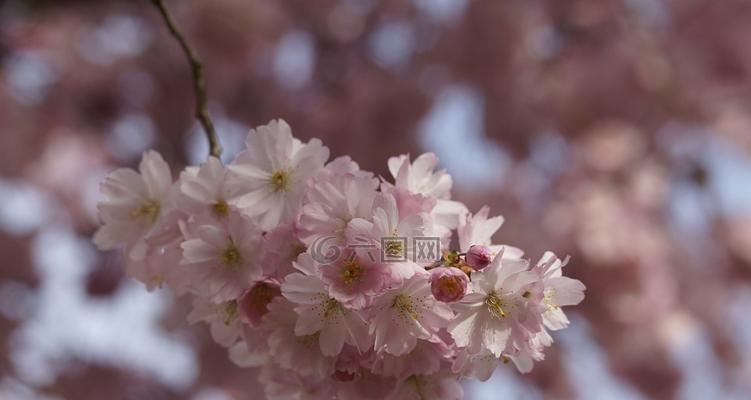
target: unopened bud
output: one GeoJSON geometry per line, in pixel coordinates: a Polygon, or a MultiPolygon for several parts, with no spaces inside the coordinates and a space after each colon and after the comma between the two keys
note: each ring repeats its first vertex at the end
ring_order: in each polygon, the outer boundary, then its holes
{"type": "Polygon", "coordinates": [[[474,270],[480,270],[486,267],[492,261],[492,257],[490,249],[486,246],[480,245],[472,245],[466,255],[465,259],[467,264],[471,266],[474,270]]]}
{"type": "Polygon", "coordinates": [[[444,302],[453,302],[462,299],[466,293],[469,282],[469,278],[464,272],[457,268],[451,267],[440,267],[432,270],[430,278],[431,290],[434,297],[438,300],[444,302]]]}

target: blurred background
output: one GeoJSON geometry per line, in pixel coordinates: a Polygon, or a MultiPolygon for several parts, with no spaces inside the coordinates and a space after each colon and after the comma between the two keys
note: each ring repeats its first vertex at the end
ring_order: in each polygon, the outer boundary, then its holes
{"type": "MultiPolygon", "coordinates": [[[[743,0],[411,0],[259,0],[167,1],[167,6],[205,65],[212,112],[228,161],[239,151],[249,128],[281,116],[300,138],[320,137],[336,156],[350,154],[362,167],[385,176],[388,156],[434,151],[455,180],[453,195],[474,210],[485,204],[507,219],[495,241],[520,246],[535,260],[547,249],[573,257],[567,272],[587,284],[587,299],[571,311],[572,327],[554,335],[556,343],[529,376],[502,365],[487,384],[466,384],[467,399],[749,399],[751,393],[751,3],[743,0]]],[[[192,116],[194,99],[187,62],[149,1],[0,1],[0,399],[260,399],[254,373],[233,366],[203,326],[189,326],[184,319],[187,307],[124,277],[118,254],[98,252],[89,241],[97,225],[95,210],[100,180],[115,167],[136,165],[143,150],[155,147],[177,169],[205,160],[208,149],[201,129],[192,116]]]]}

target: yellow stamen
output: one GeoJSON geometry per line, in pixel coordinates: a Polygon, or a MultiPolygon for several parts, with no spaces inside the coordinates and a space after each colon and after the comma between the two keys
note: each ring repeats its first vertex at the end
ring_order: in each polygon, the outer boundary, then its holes
{"type": "Polygon", "coordinates": [[[348,285],[354,282],[359,281],[362,275],[362,268],[356,260],[345,261],[341,274],[343,282],[348,285]]]}
{"type": "Polygon", "coordinates": [[[506,313],[503,308],[504,304],[502,298],[498,296],[495,292],[491,292],[486,298],[484,302],[492,316],[498,319],[504,318],[506,317],[506,313]]]}
{"type": "Polygon", "coordinates": [[[282,190],[286,190],[289,183],[289,172],[282,170],[278,170],[273,173],[269,179],[269,184],[271,185],[272,191],[276,192],[282,190]]]}
{"type": "Polygon", "coordinates": [[[554,303],[552,298],[554,294],[553,290],[552,289],[548,289],[544,291],[543,303],[547,306],[548,310],[552,310],[560,308],[560,306],[554,303]]]}
{"type": "Polygon", "coordinates": [[[318,342],[320,335],[320,331],[310,335],[300,336],[297,337],[298,342],[302,344],[307,347],[310,347],[314,345],[318,342]]]}
{"type": "Polygon", "coordinates": [[[212,205],[212,210],[217,216],[222,217],[227,216],[229,212],[229,206],[228,204],[225,200],[221,199],[212,205]]]}
{"type": "Polygon", "coordinates": [[[156,220],[160,212],[161,207],[159,202],[154,200],[148,200],[139,207],[131,212],[131,216],[135,218],[145,218],[149,224],[153,224],[156,220]]]}
{"type": "Polygon", "coordinates": [[[231,267],[235,267],[240,264],[241,260],[241,256],[239,250],[233,245],[224,250],[221,255],[220,259],[223,265],[231,267]]]}
{"type": "Polygon", "coordinates": [[[417,320],[419,316],[412,303],[412,298],[409,296],[404,294],[400,294],[394,297],[392,307],[398,310],[402,316],[409,316],[412,320],[417,320]]]}
{"type": "Polygon", "coordinates": [[[224,324],[228,326],[234,322],[238,315],[238,305],[237,301],[233,300],[225,303],[223,308],[224,324]]]}
{"type": "Polygon", "coordinates": [[[328,299],[324,301],[323,308],[323,316],[327,319],[335,315],[335,314],[343,312],[343,309],[338,301],[332,298],[328,298],[328,299]]]}

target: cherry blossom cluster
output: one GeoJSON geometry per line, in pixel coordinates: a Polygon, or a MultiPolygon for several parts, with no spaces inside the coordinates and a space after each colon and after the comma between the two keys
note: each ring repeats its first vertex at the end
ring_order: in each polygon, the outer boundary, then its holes
{"type": "Polygon", "coordinates": [[[391,178],[376,177],[346,156],[329,161],[329,151],[317,138],[304,143],[292,136],[289,125],[279,119],[249,132],[245,150],[226,166],[213,156],[200,166],[186,168],[175,182],[164,159],[154,151],[145,151],[138,171],[124,168],[112,172],[101,185],[102,199],[98,205],[101,226],[93,240],[102,249],[123,248],[126,272],[152,289],[166,285],[175,296],[187,296],[194,304],[187,320],[208,323],[214,341],[228,348],[231,360],[243,367],[260,367],[259,379],[269,399],[462,399],[461,378],[488,379],[498,365],[511,362],[522,372],[529,372],[553,341],[548,331],[566,328],[568,320],[560,307],[577,304],[584,298],[582,282],[561,275],[565,262],[549,252],[532,265],[518,248],[491,243],[491,238],[504,222],[502,216],[490,217],[487,206],[472,215],[464,204],[450,199],[452,179],[444,170],[436,170],[438,159],[430,152],[412,160],[404,155],[387,160],[391,178]],[[440,245],[429,258],[414,243],[430,238],[440,245]]]}

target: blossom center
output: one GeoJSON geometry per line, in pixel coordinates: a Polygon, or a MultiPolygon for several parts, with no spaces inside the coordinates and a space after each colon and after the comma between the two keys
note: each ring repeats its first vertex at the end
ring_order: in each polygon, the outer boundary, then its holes
{"type": "Polygon", "coordinates": [[[411,296],[403,294],[399,294],[394,297],[392,308],[395,308],[402,316],[406,316],[414,320],[417,320],[419,316],[412,302],[411,296]]]}
{"type": "Polygon", "coordinates": [[[220,257],[221,261],[225,266],[234,267],[240,264],[241,256],[239,250],[233,245],[224,250],[220,257]]]}
{"type": "Polygon", "coordinates": [[[320,331],[310,335],[298,336],[297,337],[298,342],[307,347],[310,347],[317,343],[319,339],[320,335],[320,331]]]}
{"type": "Polygon", "coordinates": [[[281,191],[286,189],[289,183],[289,172],[282,170],[278,170],[273,173],[269,179],[269,183],[271,187],[273,192],[281,191]]]}
{"type": "Polygon", "coordinates": [[[486,298],[484,302],[488,310],[492,316],[498,319],[505,318],[506,316],[506,312],[503,308],[504,306],[504,302],[502,298],[495,292],[491,292],[486,298]]]}
{"type": "Polygon", "coordinates": [[[462,280],[457,276],[448,275],[450,276],[443,276],[439,278],[437,283],[440,291],[444,293],[450,297],[457,297],[463,294],[464,288],[462,284],[462,280]]]}
{"type": "Polygon", "coordinates": [[[362,268],[356,260],[346,261],[343,267],[341,274],[343,282],[348,285],[359,280],[362,275],[362,268]]]}
{"type": "Polygon", "coordinates": [[[223,199],[219,199],[217,202],[212,205],[212,211],[218,216],[223,217],[228,215],[229,211],[229,206],[227,202],[223,199]]]}
{"type": "Polygon", "coordinates": [[[238,314],[238,305],[237,301],[233,300],[225,303],[222,311],[224,324],[228,326],[237,318],[238,314]]]}
{"type": "Polygon", "coordinates": [[[137,218],[145,218],[149,224],[153,224],[156,220],[159,214],[161,206],[159,202],[155,200],[146,200],[141,206],[136,209],[131,213],[132,217],[137,218]]]}
{"type": "Polygon", "coordinates": [[[343,311],[343,310],[339,302],[335,299],[331,298],[327,298],[323,304],[323,316],[327,319],[334,316],[339,313],[343,311]]]}
{"type": "Polygon", "coordinates": [[[543,304],[545,304],[549,310],[553,310],[561,307],[554,303],[553,299],[554,291],[551,289],[546,289],[543,293],[543,304]]]}

